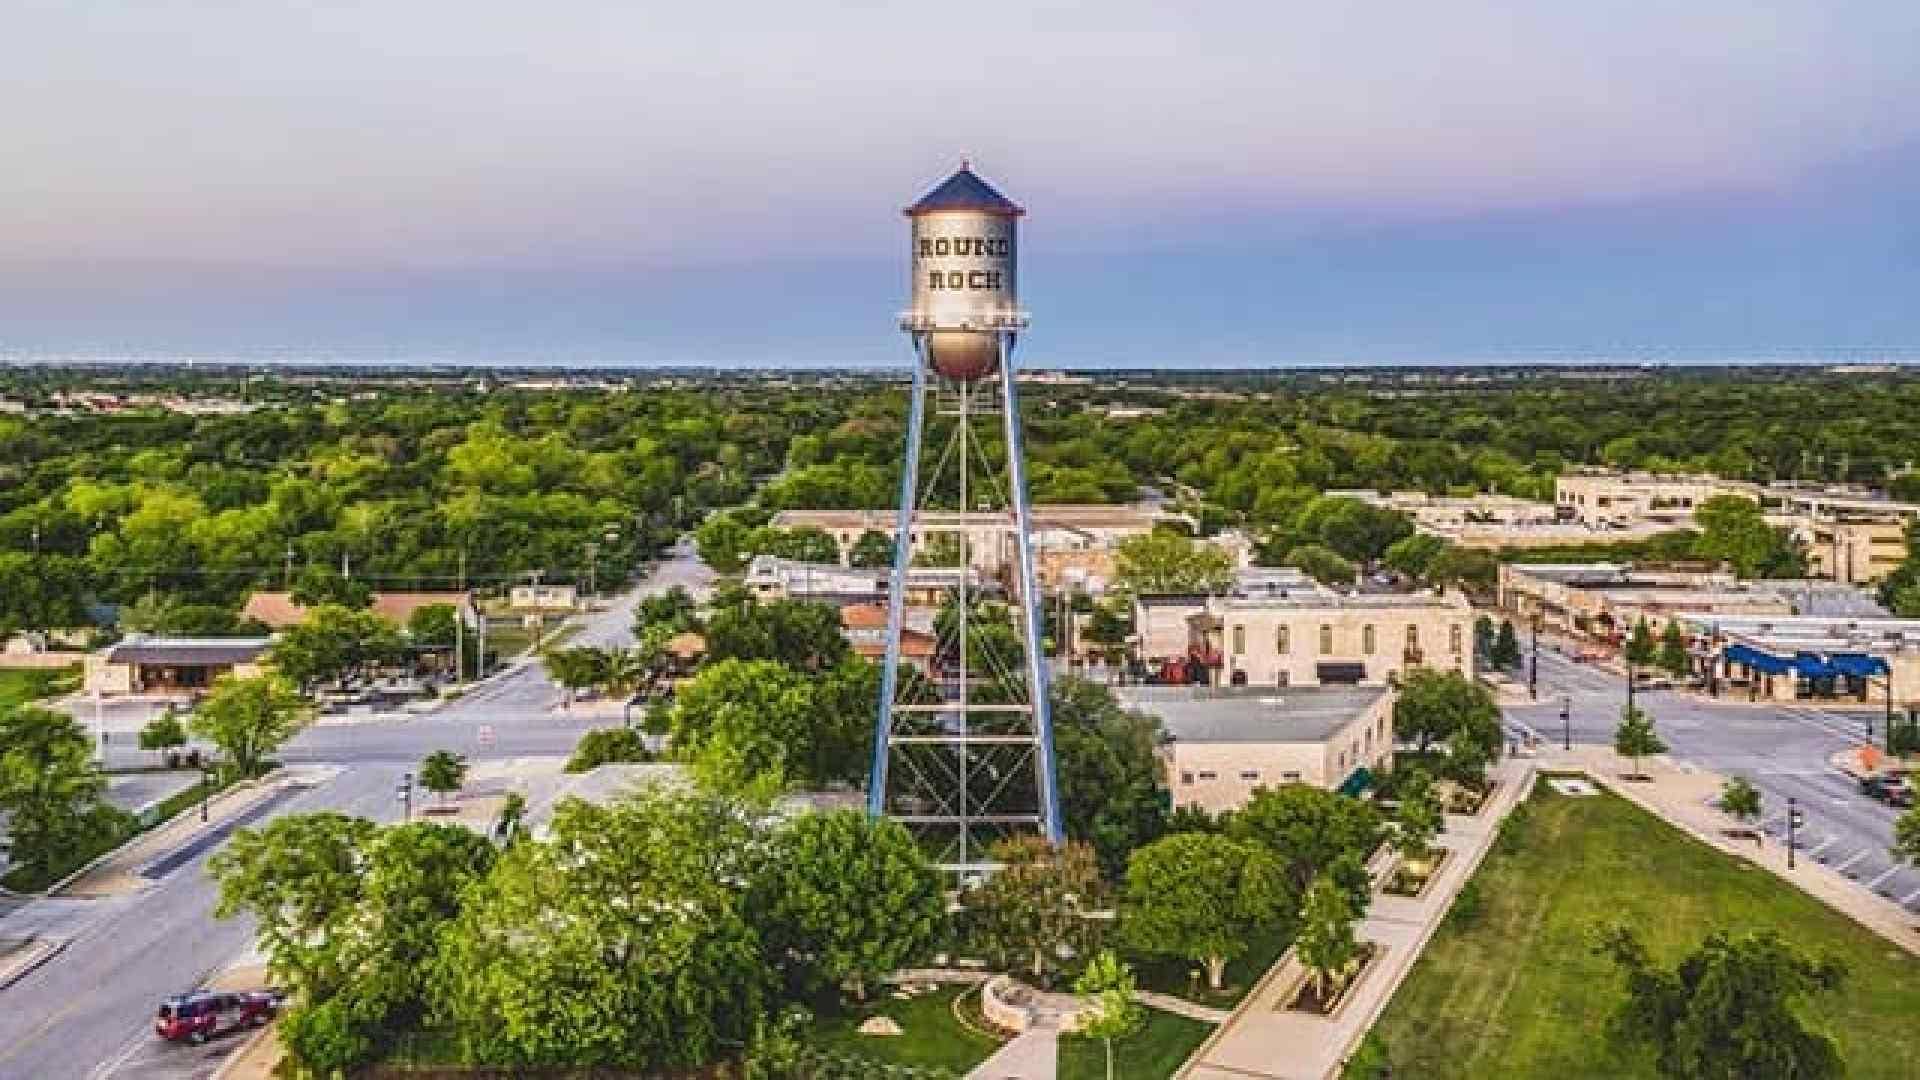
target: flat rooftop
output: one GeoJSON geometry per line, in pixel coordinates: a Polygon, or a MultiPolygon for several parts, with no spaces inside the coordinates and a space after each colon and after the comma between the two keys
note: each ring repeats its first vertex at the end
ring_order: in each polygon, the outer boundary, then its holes
{"type": "Polygon", "coordinates": [[[1172,741],[1188,743],[1320,743],[1371,709],[1390,689],[1384,686],[1294,687],[1290,688],[1124,687],[1116,691],[1124,705],[1158,717],[1172,741]]]}

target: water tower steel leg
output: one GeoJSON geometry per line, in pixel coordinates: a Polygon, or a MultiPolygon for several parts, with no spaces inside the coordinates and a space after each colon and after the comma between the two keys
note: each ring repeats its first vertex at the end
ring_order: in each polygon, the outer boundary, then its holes
{"type": "Polygon", "coordinates": [[[1024,638],[1037,756],[1036,769],[1040,796],[1043,834],[1056,846],[1065,840],[1059,808],[1051,720],[1047,661],[1043,654],[1039,599],[1032,548],[1032,525],[1024,465],[1024,450],[1013,359],[1016,334],[1002,333],[1001,378],[1009,489],[1015,511],[1015,536],[1019,560],[1021,603],[1024,613],[1024,638]]]}
{"type": "Polygon", "coordinates": [[[911,557],[911,530],[917,496],[918,473],[922,445],[927,363],[925,336],[916,335],[914,341],[916,356],[910,392],[906,451],[903,464],[894,542],[894,556],[889,593],[887,632],[868,792],[868,811],[872,817],[885,815],[892,714],[897,685],[901,631],[904,618],[905,580],[911,557]]]}

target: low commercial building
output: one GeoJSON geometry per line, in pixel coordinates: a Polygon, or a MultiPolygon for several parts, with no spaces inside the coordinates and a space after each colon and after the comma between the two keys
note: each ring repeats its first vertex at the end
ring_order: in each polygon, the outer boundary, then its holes
{"type": "MultiPolygon", "coordinates": [[[[879,661],[885,656],[888,609],[884,604],[851,604],[840,608],[842,632],[856,654],[868,660],[879,661]]],[[[930,665],[938,644],[933,629],[934,610],[909,608],[905,611],[900,643],[902,663],[926,670],[930,665]]]]}
{"type": "Polygon", "coordinates": [[[1807,519],[1791,527],[1806,555],[1809,574],[1843,583],[1864,584],[1879,582],[1902,565],[1908,554],[1907,523],[1898,517],[1875,517],[1854,514],[1832,520],[1807,519]]]}
{"type": "Polygon", "coordinates": [[[222,676],[257,677],[265,672],[264,659],[272,640],[262,637],[153,637],[136,635],[87,657],[84,669],[83,689],[88,695],[109,696],[134,695],[187,696],[204,691],[222,676]]]}
{"type": "MultiPolygon", "coordinates": [[[[1125,538],[1148,533],[1160,525],[1172,525],[1197,534],[1198,522],[1190,516],[1157,503],[1126,504],[1051,504],[1032,507],[1032,542],[1036,553],[1110,550],[1125,538]]],[[[918,554],[934,536],[966,534],[971,564],[989,576],[1003,576],[1018,559],[1011,512],[973,513],[922,511],[916,516],[916,530],[910,537],[911,552],[918,554]]],[[[813,528],[826,532],[839,546],[841,564],[846,564],[856,543],[869,531],[893,539],[898,520],[894,510],[787,510],[776,514],[771,523],[780,528],[813,528]]]]}
{"type": "Polygon", "coordinates": [[[1638,526],[1650,523],[1672,528],[1692,527],[1695,508],[1717,495],[1730,494],[1758,500],[1760,486],[1736,481],[1726,481],[1710,475],[1656,473],[1636,471],[1581,470],[1560,475],[1556,480],[1555,503],[1566,515],[1594,528],[1638,526]]]}
{"type": "MultiPolygon", "coordinates": [[[[815,563],[760,554],[750,562],[742,585],[764,600],[788,599],[809,600],[839,605],[885,603],[889,592],[891,568],[853,568],[830,563],[815,563]]],[[[905,584],[908,605],[936,607],[957,591],[963,577],[960,567],[909,566],[905,584]]],[[[971,593],[978,595],[998,595],[1000,585],[977,570],[964,575],[971,593]]]]}
{"type": "Polygon", "coordinates": [[[1886,614],[1869,597],[1851,584],[1805,579],[1743,581],[1724,571],[1699,567],[1644,568],[1605,562],[1576,564],[1506,564],[1500,569],[1500,605],[1522,626],[1538,617],[1543,627],[1608,642],[1618,642],[1641,620],[1658,634],[1670,620],[1683,613],[1718,618],[1814,616],[1872,617],[1886,614]]]}
{"type": "Polygon", "coordinates": [[[517,614],[536,613],[570,613],[579,607],[578,588],[571,584],[525,584],[513,586],[509,592],[509,608],[517,614]]]}
{"type": "Polygon", "coordinates": [[[1890,704],[1899,713],[1920,706],[1920,620],[1885,617],[1780,616],[1736,617],[1689,611],[1675,616],[1689,635],[1697,674],[1707,681],[1711,693],[1777,701],[1850,699],[1864,703],[1890,704]]]}
{"type": "Polygon", "coordinates": [[[1342,594],[1317,588],[1256,594],[1207,597],[1140,597],[1134,606],[1140,658],[1149,671],[1174,681],[1200,681],[1226,686],[1307,687],[1326,685],[1383,685],[1405,670],[1421,667],[1473,672],[1472,608],[1462,593],[1342,594]]]}
{"type": "Polygon", "coordinates": [[[1172,803],[1217,813],[1242,807],[1257,788],[1299,783],[1356,793],[1371,784],[1374,775],[1391,766],[1394,742],[1391,717],[1394,694],[1387,686],[1271,689],[1164,687],[1133,687],[1121,691],[1124,704],[1158,717],[1168,737],[1160,752],[1172,803]]]}

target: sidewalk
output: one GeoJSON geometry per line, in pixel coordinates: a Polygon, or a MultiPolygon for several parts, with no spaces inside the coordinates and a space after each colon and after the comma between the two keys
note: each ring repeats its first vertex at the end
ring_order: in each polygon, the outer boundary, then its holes
{"type": "Polygon", "coordinates": [[[1447,814],[1445,830],[1435,844],[1449,853],[1424,895],[1416,898],[1394,896],[1377,891],[1397,860],[1377,857],[1371,865],[1377,887],[1367,915],[1355,930],[1358,940],[1376,944],[1375,956],[1358,984],[1328,1017],[1290,1010],[1287,1005],[1308,975],[1291,948],[1278,960],[1228,1018],[1175,1075],[1186,1080],[1323,1080],[1334,1075],[1385,1007],[1449,909],[1456,894],[1477,869],[1510,809],[1530,791],[1536,770],[1533,759],[1508,758],[1493,771],[1499,785],[1485,808],[1472,817],[1447,814]]]}
{"type": "Polygon", "coordinates": [[[1057,1069],[1059,1031],[1052,1022],[1037,1018],[1027,1030],[1005,1044],[991,1056],[967,1074],[966,1080],[1055,1080],[1057,1069]]]}
{"type": "Polygon", "coordinates": [[[1607,788],[1704,843],[1771,871],[1820,901],[1915,955],[1920,955],[1920,927],[1913,916],[1891,900],[1876,895],[1835,870],[1803,855],[1792,870],[1787,869],[1785,847],[1773,841],[1757,845],[1751,839],[1727,837],[1723,831],[1739,824],[1714,807],[1726,777],[1688,765],[1676,765],[1664,757],[1643,760],[1641,770],[1652,779],[1645,782],[1621,780],[1621,775],[1629,771],[1629,763],[1606,748],[1589,746],[1543,752],[1538,760],[1541,768],[1584,771],[1607,788]]]}

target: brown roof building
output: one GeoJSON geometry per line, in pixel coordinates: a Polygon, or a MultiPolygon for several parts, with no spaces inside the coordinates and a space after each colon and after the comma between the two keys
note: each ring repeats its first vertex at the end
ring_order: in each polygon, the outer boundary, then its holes
{"type": "MultiPolygon", "coordinates": [[[[454,606],[468,625],[476,623],[471,592],[445,591],[423,591],[419,592],[377,592],[372,595],[370,610],[400,628],[405,628],[414,613],[422,608],[437,605],[454,606]]],[[[310,609],[293,601],[290,592],[266,591],[251,593],[240,613],[242,619],[251,619],[277,630],[299,625],[305,621],[310,609]]]]}

